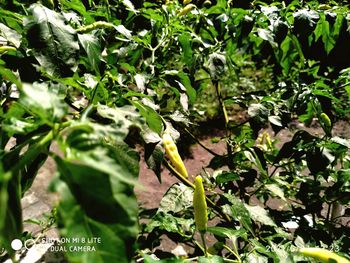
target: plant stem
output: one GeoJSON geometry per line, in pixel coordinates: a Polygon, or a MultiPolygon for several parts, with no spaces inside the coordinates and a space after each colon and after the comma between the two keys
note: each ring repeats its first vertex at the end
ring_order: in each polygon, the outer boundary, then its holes
{"type": "Polygon", "coordinates": [[[224,116],[225,125],[227,141],[227,149],[229,160],[227,164],[230,169],[233,169],[233,166],[231,162],[230,162],[232,159],[232,148],[230,144],[228,139],[230,138],[231,134],[228,128],[229,120],[226,108],[222,97],[221,90],[220,82],[218,81],[216,81],[213,83],[216,90],[217,95],[220,107],[224,116]]]}
{"type": "Polygon", "coordinates": [[[206,243],[205,238],[205,231],[200,231],[200,233],[201,239],[203,244],[205,257],[206,257],[208,256],[206,243]]]}
{"type": "Polygon", "coordinates": [[[17,171],[16,172],[23,168],[30,160],[36,156],[41,152],[42,152],[45,147],[53,138],[53,130],[52,130],[44,136],[40,141],[33,146],[29,148],[27,152],[21,157],[17,163],[13,168],[13,171],[17,171]]]}
{"type": "Polygon", "coordinates": [[[185,131],[189,134],[192,139],[196,141],[196,143],[197,143],[204,149],[214,156],[220,157],[221,155],[218,154],[213,151],[200,142],[200,140],[199,140],[186,128],[185,127],[185,131]]]}
{"type": "Polygon", "coordinates": [[[231,253],[237,258],[238,262],[242,262],[239,255],[237,254],[239,253],[237,253],[231,249],[231,248],[224,244],[223,247],[231,253]]]}

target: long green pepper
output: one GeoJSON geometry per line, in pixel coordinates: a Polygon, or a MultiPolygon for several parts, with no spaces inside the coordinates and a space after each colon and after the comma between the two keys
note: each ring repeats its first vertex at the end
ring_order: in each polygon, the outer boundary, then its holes
{"type": "Polygon", "coordinates": [[[205,193],[203,185],[203,180],[201,176],[200,175],[195,178],[195,188],[193,198],[194,214],[195,222],[197,230],[201,232],[205,232],[207,228],[208,217],[207,210],[207,206],[205,193]]]}

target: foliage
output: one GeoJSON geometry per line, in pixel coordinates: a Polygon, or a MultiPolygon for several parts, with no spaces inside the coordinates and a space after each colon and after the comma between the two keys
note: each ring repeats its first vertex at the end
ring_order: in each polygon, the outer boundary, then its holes
{"type": "Polygon", "coordinates": [[[61,195],[55,216],[60,235],[67,238],[102,238],[94,253],[66,252],[69,262],[129,262],[133,260],[148,262],[183,262],[188,260],[169,253],[157,253],[156,248],[163,235],[188,248],[187,256],[199,262],[295,262],[307,259],[296,253],[299,247],[324,247],[345,256],[350,253],[349,230],[340,220],[347,214],[337,212],[341,206],[350,204],[350,177],[349,140],[331,135],[335,121],[349,116],[349,45],[350,41],[348,7],[340,1],[288,1],[284,2],[256,1],[194,1],[188,5],[175,1],[110,1],[47,0],[40,3],[33,1],[0,1],[0,95],[1,100],[0,121],[0,242],[12,259],[15,253],[10,246],[11,241],[22,236],[23,229],[20,200],[32,184],[40,168],[48,158],[54,158],[58,173],[50,188],[61,195]],[[161,139],[166,128],[174,139],[186,133],[195,138],[196,124],[211,118],[222,123],[227,151],[224,155],[213,154],[204,182],[210,222],[206,234],[212,244],[200,244],[195,229],[192,201],[194,187],[190,180],[182,177],[166,160],[161,139]],[[161,181],[161,164],[165,165],[181,181],[171,187],[163,198],[157,211],[139,212],[133,190],[138,179],[140,155],[135,149],[136,143],[145,150],[145,160],[161,181]],[[270,125],[275,133],[286,128],[292,130],[292,120],[298,120],[307,126],[316,120],[324,132],[320,135],[310,134],[307,130],[299,129],[291,140],[280,146],[263,129],[270,125]],[[246,120],[239,122],[233,114],[236,110],[247,113],[246,120]],[[286,225],[292,221],[298,225],[292,232],[286,225]],[[279,208],[268,206],[271,201],[278,202],[279,208]]]}

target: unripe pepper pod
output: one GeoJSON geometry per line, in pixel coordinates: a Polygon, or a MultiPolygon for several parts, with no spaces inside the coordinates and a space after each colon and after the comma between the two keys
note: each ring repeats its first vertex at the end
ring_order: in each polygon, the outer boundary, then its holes
{"type": "Polygon", "coordinates": [[[319,248],[302,248],[298,251],[305,256],[307,256],[312,257],[320,262],[327,263],[350,263],[350,261],[347,259],[338,255],[335,253],[325,249],[319,248]]]}
{"type": "Polygon", "coordinates": [[[182,160],[180,155],[179,155],[177,147],[169,133],[164,133],[163,136],[162,141],[163,139],[163,144],[166,154],[175,168],[177,172],[181,174],[183,177],[188,178],[188,173],[186,168],[182,160]]]}
{"type": "Polygon", "coordinates": [[[325,114],[324,112],[320,114],[319,118],[322,126],[326,134],[326,135],[331,136],[332,125],[331,121],[329,117],[326,113],[325,114]]]}
{"type": "Polygon", "coordinates": [[[207,207],[206,198],[203,185],[203,180],[201,176],[197,176],[195,179],[195,188],[193,198],[194,214],[195,222],[197,230],[201,232],[205,232],[207,228],[208,216],[207,211],[207,207]]]}
{"type": "Polygon", "coordinates": [[[325,126],[325,127],[330,128],[332,125],[331,121],[329,117],[326,113],[321,113],[320,116],[321,120],[325,126]]]}
{"type": "Polygon", "coordinates": [[[183,8],[182,8],[178,14],[178,16],[182,16],[187,14],[188,13],[196,7],[197,6],[193,4],[189,4],[187,5],[183,8]]]}

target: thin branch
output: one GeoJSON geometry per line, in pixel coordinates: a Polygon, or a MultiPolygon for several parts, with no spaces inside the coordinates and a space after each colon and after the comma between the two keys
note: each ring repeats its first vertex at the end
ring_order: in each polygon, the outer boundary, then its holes
{"type": "Polygon", "coordinates": [[[197,143],[204,149],[214,156],[220,157],[222,156],[218,154],[213,151],[207,147],[199,140],[186,128],[185,127],[185,131],[189,134],[192,139],[196,141],[196,143],[197,143]]]}

